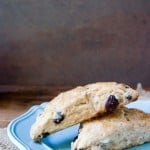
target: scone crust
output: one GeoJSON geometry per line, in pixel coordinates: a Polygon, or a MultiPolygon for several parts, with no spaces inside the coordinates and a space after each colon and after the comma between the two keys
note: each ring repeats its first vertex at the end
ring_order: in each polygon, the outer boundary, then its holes
{"type": "Polygon", "coordinates": [[[121,108],[123,109],[119,109],[112,113],[107,115],[100,118],[97,118],[87,121],[82,124],[82,129],[80,129],[80,133],[79,133],[78,137],[72,145],[72,150],[77,150],[81,149],[86,150],[120,150],[131,147],[135,145],[143,144],[145,142],[150,142],[150,114],[147,114],[139,110],[135,109],[121,108]]]}
{"type": "Polygon", "coordinates": [[[98,83],[89,84],[84,86],[80,86],[68,91],[61,93],[56,97],[48,103],[48,104],[42,113],[42,114],[37,117],[36,121],[31,128],[30,134],[32,139],[36,141],[41,139],[45,133],[52,133],[65,128],[84,121],[94,117],[98,115],[102,115],[106,113],[107,111],[111,111],[130,102],[135,101],[138,97],[138,93],[134,90],[128,86],[124,84],[120,84],[115,82],[96,82],[98,83]],[[108,102],[108,98],[109,100],[111,102],[108,102]]]}

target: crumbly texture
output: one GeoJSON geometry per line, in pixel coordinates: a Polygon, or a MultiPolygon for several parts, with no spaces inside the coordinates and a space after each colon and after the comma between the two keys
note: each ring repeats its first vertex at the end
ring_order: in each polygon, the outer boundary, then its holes
{"type": "Polygon", "coordinates": [[[44,136],[46,135],[76,124],[82,122],[98,115],[103,115],[104,113],[113,111],[119,107],[124,105],[137,99],[138,95],[137,91],[134,90],[128,86],[124,84],[119,84],[115,82],[99,82],[97,83],[89,84],[85,86],[81,86],[77,87],[74,89],[61,93],[47,104],[47,105],[43,112],[36,118],[36,122],[32,125],[30,133],[31,137],[34,141],[38,141],[39,140],[44,136]]]}
{"type": "Polygon", "coordinates": [[[112,113],[107,115],[100,118],[96,118],[92,120],[84,122],[81,129],[77,139],[76,139],[74,143],[72,143],[72,150],[120,150],[128,148],[137,145],[142,144],[145,142],[150,142],[150,114],[147,114],[139,110],[135,109],[121,108],[123,109],[119,109],[112,113]]]}

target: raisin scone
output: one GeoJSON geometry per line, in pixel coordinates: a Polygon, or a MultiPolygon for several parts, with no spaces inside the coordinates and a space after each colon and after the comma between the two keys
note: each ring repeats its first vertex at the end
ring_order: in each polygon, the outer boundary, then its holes
{"type": "Polygon", "coordinates": [[[36,118],[36,122],[32,125],[30,133],[31,137],[34,141],[36,141],[40,140],[43,136],[54,132],[60,130],[78,123],[89,119],[98,115],[102,115],[107,112],[110,112],[121,106],[122,106],[137,99],[138,95],[137,91],[131,88],[127,85],[114,82],[100,82],[96,83],[90,84],[84,86],[80,86],[68,91],[64,92],[60,94],[48,103],[43,112],[36,118]]]}
{"type": "Polygon", "coordinates": [[[142,144],[145,142],[150,142],[150,114],[147,114],[139,110],[135,109],[122,108],[102,117],[96,118],[86,122],[82,123],[82,128],[80,128],[78,137],[76,139],[72,145],[72,150],[120,150],[128,148],[133,146],[142,144]]]}

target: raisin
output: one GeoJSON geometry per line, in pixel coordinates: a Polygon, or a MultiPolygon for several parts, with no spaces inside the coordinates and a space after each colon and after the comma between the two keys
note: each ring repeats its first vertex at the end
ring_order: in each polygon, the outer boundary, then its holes
{"type": "Polygon", "coordinates": [[[60,112],[57,112],[57,116],[56,117],[53,121],[54,123],[58,124],[62,121],[63,121],[65,116],[63,116],[65,115],[60,112]]]}
{"type": "Polygon", "coordinates": [[[115,96],[114,95],[110,95],[108,98],[108,99],[105,106],[107,112],[111,112],[116,109],[119,103],[115,96]]]}
{"type": "Polygon", "coordinates": [[[126,98],[129,100],[133,99],[132,98],[131,94],[130,96],[129,94],[126,98]]]}

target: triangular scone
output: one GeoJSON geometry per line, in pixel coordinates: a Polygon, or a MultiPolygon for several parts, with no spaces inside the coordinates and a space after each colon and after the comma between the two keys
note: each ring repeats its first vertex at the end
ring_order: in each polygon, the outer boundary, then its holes
{"type": "Polygon", "coordinates": [[[99,114],[102,115],[107,112],[110,112],[121,106],[122,106],[137,99],[138,95],[137,91],[134,90],[128,86],[124,84],[119,84],[115,82],[98,82],[100,83],[89,84],[85,86],[81,86],[71,90],[64,92],[60,94],[48,103],[45,109],[42,114],[37,117],[36,121],[33,125],[30,132],[31,138],[36,141],[40,140],[43,136],[48,134],[65,128],[81,122],[89,119],[99,114]]]}
{"type": "Polygon", "coordinates": [[[145,142],[150,142],[150,114],[147,114],[139,110],[135,109],[122,108],[117,110],[110,114],[84,122],[81,129],[80,128],[79,134],[77,138],[72,145],[72,150],[120,150],[128,148],[137,145],[142,144],[145,142]]]}

